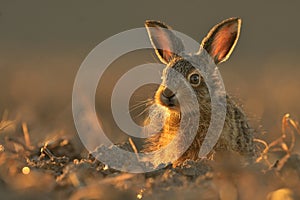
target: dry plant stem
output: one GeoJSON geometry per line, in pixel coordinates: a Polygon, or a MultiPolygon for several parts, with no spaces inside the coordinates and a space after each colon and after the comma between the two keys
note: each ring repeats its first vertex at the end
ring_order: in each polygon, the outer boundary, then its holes
{"type": "Polygon", "coordinates": [[[52,162],[53,161],[58,158],[47,148],[48,144],[46,142],[43,147],[42,147],[40,151],[41,151],[42,155],[44,154],[48,156],[52,162]]]}
{"type": "Polygon", "coordinates": [[[265,147],[260,157],[256,159],[256,163],[257,162],[265,161],[270,168],[275,166],[277,170],[280,170],[283,166],[292,153],[295,146],[295,133],[296,133],[300,134],[299,126],[298,123],[291,119],[289,114],[287,114],[283,116],[282,121],[282,127],[281,136],[275,140],[268,144],[264,141],[259,139],[254,139],[255,142],[258,142],[264,145],[265,147]],[[269,162],[268,157],[268,153],[271,152],[284,152],[287,154],[279,160],[273,165],[269,162]]]}
{"type": "Polygon", "coordinates": [[[140,160],[139,157],[138,151],[135,144],[134,144],[133,140],[129,137],[129,142],[133,150],[136,155],[138,160],[140,160]]]}
{"type": "Polygon", "coordinates": [[[2,131],[10,126],[11,126],[16,122],[7,120],[3,120],[1,121],[0,122],[0,131],[2,131]]]}
{"type": "Polygon", "coordinates": [[[255,138],[254,141],[255,142],[257,142],[263,144],[265,147],[261,154],[261,156],[259,156],[256,160],[257,164],[258,163],[262,161],[265,161],[270,168],[271,164],[268,160],[267,158],[267,154],[269,150],[269,145],[263,140],[255,138]]]}
{"type": "Polygon", "coordinates": [[[5,110],[2,116],[2,119],[0,121],[0,131],[2,131],[12,125],[14,125],[15,121],[11,120],[8,120],[8,112],[9,111],[5,110]]]}
{"type": "Polygon", "coordinates": [[[24,136],[25,143],[28,149],[32,149],[33,148],[31,144],[29,133],[27,125],[24,121],[22,124],[22,128],[24,136]]]}

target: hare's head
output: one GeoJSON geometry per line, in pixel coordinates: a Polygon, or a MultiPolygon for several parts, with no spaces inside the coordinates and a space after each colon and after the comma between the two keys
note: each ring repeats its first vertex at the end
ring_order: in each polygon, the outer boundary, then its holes
{"type": "Polygon", "coordinates": [[[145,25],[147,29],[149,37],[157,55],[162,63],[167,64],[162,76],[162,83],[157,91],[155,95],[155,102],[166,107],[170,110],[179,110],[179,104],[178,100],[181,96],[182,99],[187,99],[190,97],[184,95],[181,91],[182,84],[178,82],[178,78],[175,74],[180,74],[189,84],[194,91],[200,104],[203,99],[209,99],[209,93],[201,72],[190,63],[186,58],[186,56],[192,59],[195,57],[202,59],[203,61],[201,65],[206,65],[208,61],[205,61],[205,55],[209,54],[211,61],[217,64],[227,60],[234,48],[239,36],[240,31],[241,21],[239,18],[230,18],[214,26],[205,38],[204,38],[198,51],[191,55],[182,56],[180,55],[184,50],[184,45],[180,38],[176,36],[169,26],[157,21],[146,21],[145,25]],[[170,73],[175,70],[180,73],[170,73]],[[171,87],[168,86],[172,83],[171,87]]]}

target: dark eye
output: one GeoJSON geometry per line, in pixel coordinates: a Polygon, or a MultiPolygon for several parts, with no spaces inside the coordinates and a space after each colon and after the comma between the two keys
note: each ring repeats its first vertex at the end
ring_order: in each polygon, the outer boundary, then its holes
{"type": "Polygon", "coordinates": [[[189,79],[190,83],[195,86],[199,85],[200,81],[200,77],[199,74],[192,74],[189,79]]]}

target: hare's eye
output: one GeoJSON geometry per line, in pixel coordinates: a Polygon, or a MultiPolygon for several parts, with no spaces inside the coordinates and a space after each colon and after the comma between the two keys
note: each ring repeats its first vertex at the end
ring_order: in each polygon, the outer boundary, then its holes
{"type": "Polygon", "coordinates": [[[198,86],[200,82],[200,78],[199,74],[192,74],[189,78],[190,83],[194,86],[198,86]]]}

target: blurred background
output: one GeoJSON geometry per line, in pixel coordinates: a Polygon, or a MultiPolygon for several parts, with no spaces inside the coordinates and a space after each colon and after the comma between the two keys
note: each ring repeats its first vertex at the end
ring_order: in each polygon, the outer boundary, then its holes
{"type": "MultiPolygon", "coordinates": [[[[300,121],[300,95],[299,91],[300,81],[300,68],[299,64],[300,42],[299,12],[300,2],[294,1],[285,2],[279,1],[270,3],[262,1],[161,1],[156,0],[146,1],[81,1],[77,0],[69,1],[17,1],[0,0],[0,112],[8,111],[10,119],[17,118],[28,123],[30,131],[36,141],[48,137],[59,130],[72,137],[78,138],[73,123],[71,105],[72,89],[76,73],[84,59],[93,48],[107,38],[120,32],[133,28],[142,27],[145,20],[152,19],[164,21],[176,30],[184,33],[200,42],[212,26],[227,18],[237,16],[241,17],[243,21],[241,36],[235,50],[228,61],[220,65],[220,70],[227,90],[245,110],[254,127],[261,131],[263,137],[274,138],[278,136],[281,128],[281,118],[286,113],[290,113],[293,118],[300,121]]],[[[134,65],[158,61],[152,49],[127,55],[117,60],[99,83],[96,100],[98,113],[104,123],[113,125],[109,107],[109,99],[113,84],[126,70],[134,65]]],[[[110,125],[115,142],[119,140],[125,136],[119,133],[118,128],[110,125]]],[[[142,89],[137,96],[151,97],[152,93],[142,89]]]]}

